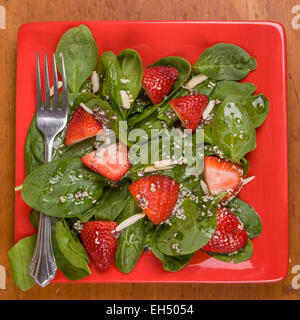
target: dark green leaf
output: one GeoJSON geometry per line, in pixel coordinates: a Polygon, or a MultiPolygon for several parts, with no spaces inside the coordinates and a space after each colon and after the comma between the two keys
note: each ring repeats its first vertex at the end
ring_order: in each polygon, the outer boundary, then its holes
{"type": "Polygon", "coordinates": [[[252,239],[260,235],[262,230],[262,225],[259,217],[254,208],[245,202],[240,199],[236,197],[236,198],[229,202],[228,207],[232,209],[234,209],[233,213],[238,216],[242,223],[243,223],[246,230],[250,239],[252,239]]]}
{"type": "MultiPolygon", "coordinates": [[[[122,73],[122,77],[121,82],[123,81],[123,88],[121,89],[128,91],[131,96],[131,106],[133,105],[135,100],[138,96],[138,95],[141,90],[143,75],[143,67],[142,62],[140,56],[137,51],[130,49],[125,49],[116,56],[120,64],[122,73]]],[[[125,111],[127,116],[130,111],[125,111]]]]}
{"type": "Polygon", "coordinates": [[[98,60],[98,47],[89,28],[84,25],[80,25],[80,26],[70,29],[63,35],[58,44],[56,50],[56,60],[59,72],[61,73],[61,64],[60,53],[63,53],[67,83],[70,91],[75,93],[80,92],[80,89],[85,82],[90,76],[92,72],[96,68],[98,60]]]}
{"type": "Polygon", "coordinates": [[[62,251],[59,248],[57,237],[57,232],[56,227],[58,222],[59,222],[57,218],[51,217],[51,225],[52,245],[55,258],[58,269],[71,281],[76,281],[86,277],[91,273],[87,265],[89,259],[85,252],[84,253],[84,248],[72,250],[77,247],[82,246],[81,244],[77,244],[79,240],[76,235],[75,235],[69,230],[68,226],[63,223],[58,234],[63,238],[59,240],[62,251]],[[71,242],[75,242],[75,246],[67,246],[71,242]],[[69,261],[62,252],[63,251],[67,257],[71,257],[69,261]],[[70,262],[71,260],[74,264],[74,265],[70,262]]]}
{"type": "MultiPolygon", "coordinates": [[[[144,219],[141,219],[132,225],[122,230],[119,237],[117,250],[115,260],[116,267],[123,273],[129,273],[133,270],[141,255],[143,251],[144,247],[144,243],[145,233],[144,228],[145,224],[144,219]]],[[[134,198],[130,197],[127,201],[126,205],[121,215],[118,219],[119,223],[133,215],[139,213],[140,209],[137,204],[134,198]]]]}
{"type": "Polygon", "coordinates": [[[260,95],[255,95],[249,97],[243,101],[243,105],[247,112],[253,123],[255,128],[259,127],[264,121],[266,118],[269,112],[269,101],[267,97],[262,94],[258,94],[260,95]]]}
{"type": "Polygon", "coordinates": [[[250,239],[248,239],[248,241],[245,247],[240,250],[236,253],[219,254],[217,253],[207,253],[210,255],[215,258],[224,262],[230,262],[233,260],[234,265],[235,264],[243,262],[248,260],[251,259],[253,252],[253,248],[252,243],[250,239]]]}
{"type": "Polygon", "coordinates": [[[251,259],[253,252],[253,248],[252,243],[250,239],[248,239],[246,246],[233,256],[233,263],[235,264],[243,262],[248,260],[251,259]]]}
{"type": "Polygon", "coordinates": [[[208,243],[216,230],[217,222],[215,214],[219,200],[215,199],[214,203],[205,202],[206,209],[202,208],[204,215],[202,215],[202,211],[198,209],[196,203],[187,198],[182,205],[184,219],[180,218],[175,215],[170,221],[171,225],[167,224],[162,225],[159,237],[157,239],[157,246],[161,252],[167,255],[184,255],[192,253],[198,250],[208,243]],[[206,215],[209,209],[211,216],[206,215]]]}
{"type": "Polygon", "coordinates": [[[203,52],[198,60],[193,66],[194,69],[199,72],[204,74],[210,78],[217,80],[238,80],[242,79],[248,75],[248,73],[256,68],[256,60],[252,57],[245,51],[241,48],[233,44],[223,43],[219,43],[209,48],[203,52]]]}
{"type": "Polygon", "coordinates": [[[241,104],[235,102],[236,96],[228,96],[221,104],[216,107],[215,114],[212,121],[210,137],[213,145],[218,147],[224,154],[227,157],[233,161],[239,163],[241,158],[250,151],[256,148],[256,136],[255,129],[250,118],[249,118],[248,114],[241,104]]]}
{"type": "Polygon", "coordinates": [[[105,184],[105,180],[102,176],[87,169],[83,164],[79,158],[68,158],[57,160],[44,164],[29,174],[24,182],[22,190],[22,196],[25,202],[31,207],[50,216],[63,217],[69,218],[79,216],[92,207],[102,194],[102,189],[105,184]],[[87,193],[82,197],[83,191],[87,193]]]}
{"type": "Polygon", "coordinates": [[[15,283],[20,289],[24,291],[30,289],[35,283],[31,277],[29,273],[29,265],[31,261],[33,254],[35,246],[36,240],[36,235],[33,235],[20,240],[9,250],[8,255],[12,271],[12,276],[15,283]]]}
{"type": "Polygon", "coordinates": [[[102,197],[98,201],[94,207],[89,210],[90,213],[93,212],[96,220],[107,221],[115,221],[121,213],[126,205],[127,200],[128,202],[129,195],[128,184],[124,183],[119,186],[114,188],[106,188],[104,191],[102,197]]]}
{"type": "Polygon", "coordinates": [[[217,82],[217,84],[216,88],[214,91],[212,96],[214,99],[218,99],[222,101],[228,96],[233,95],[242,97],[241,98],[241,99],[249,96],[255,92],[256,88],[254,84],[250,83],[243,83],[235,81],[225,80],[217,82]]]}
{"type": "Polygon", "coordinates": [[[59,248],[61,252],[65,257],[73,266],[77,268],[82,269],[88,274],[90,273],[87,263],[89,263],[89,257],[86,251],[81,243],[78,238],[76,234],[71,231],[67,223],[63,220],[57,221],[56,226],[56,240],[59,248]]]}
{"type": "Polygon", "coordinates": [[[243,170],[243,174],[244,178],[246,177],[249,170],[249,165],[250,165],[248,160],[244,157],[242,159],[241,157],[240,165],[242,166],[243,170]]]}
{"type": "Polygon", "coordinates": [[[163,226],[158,226],[155,231],[155,232],[152,237],[150,242],[150,246],[151,250],[156,257],[163,263],[163,267],[165,271],[175,272],[180,270],[186,266],[190,261],[195,253],[192,253],[185,255],[168,256],[160,251],[157,244],[157,241],[160,236],[160,235],[163,230],[163,226]]]}
{"type": "Polygon", "coordinates": [[[29,217],[30,219],[30,221],[33,227],[37,230],[38,230],[39,223],[40,213],[40,212],[36,210],[32,210],[32,211],[29,217]]]}
{"type": "Polygon", "coordinates": [[[144,238],[144,248],[148,248],[150,246],[150,242],[153,235],[156,229],[156,226],[152,221],[145,217],[144,222],[145,225],[144,226],[145,237],[144,238]]]}

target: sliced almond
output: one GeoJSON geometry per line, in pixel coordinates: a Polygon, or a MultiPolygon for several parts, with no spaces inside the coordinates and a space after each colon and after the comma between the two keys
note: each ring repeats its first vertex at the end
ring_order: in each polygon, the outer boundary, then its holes
{"type": "Polygon", "coordinates": [[[91,76],[92,89],[93,93],[94,94],[98,92],[100,87],[99,76],[97,72],[95,71],[94,70],[91,76]]]}
{"type": "Polygon", "coordinates": [[[14,191],[17,191],[22,190],[23,184],[22,185],[15,187],[14,191]]]}
{"type": "Polygon", "coordinates": [[[151,166],[146,167],[143,171],[146,173],[158,171],[170,169],[174,168],[173,167],[172,165],[166,166],[168,165],[164,166],[156,167],[151,165],[151,166]]]}
{"type": "Polygon", "coordinates": [[[243,180],[243,186],[247,184],[253,180],[254,180],[255,176],[254,176],[247,178],[243,180]]]}
{"type": "Polygon", "coordinates": [[[141,213],[140,214],[136,214],[128,218],[122,222],[116,227],[116,231],[119,232],[124,229],[135,223],[139,220],[145,217],[145,214],[141,213]]]}
{"type": "Polygon", "coordinates": [[[205,120],[209,115],[212,111],[216,103],[216,101],[214,100],[210,100],[206,108],[205,109],[202,114],[202,118],[205,120]]]}
{"type": "Polygon", "coordinates": [[[172,159],[164,159],[162,160],[154,161],[154,167],[158,169],[168,166],[176,164],[176,160],[172,159]]]}
{"type": "MultiPolygon", "coordinates": [[[[54,86],[51,86],[50,89],[50,96],[51,98],[54,94],[54,86]]],[[[61,88],[63,84],[62,81],[58,81],[57,83],[58,87],[59,90],[61,88]]]]}
{"type": "Polygon", "coordinates": [[[6,290],[6,271],[4,266],[0,265],[0,289],[5,290],[6,290]]]}
{"type": "Polygon", "coordinates": [[[93,114],[92,110],[87,107],[84,103],[80,103],[80,107],[81,107],[86,111],[91,114],[93,114]]]}
{"type": "Polygon", "coordinates": [[[210,193],[208,188],[206,184],[202,179],[200,182],[201,188],[205,195],[210,195],[210,193]]]}
{"type": "Polygon", "coordinates": [[[130,99],[128,93],[124,90],[120,90],[120,94],[122,103],[122,107],[126,109],[130,109],[130,99]]]}
{"type": "Polygon", "coordinates": [[[198,75],[193,77],[184,87],[185,89],[190,90],[191,90],[201,83],[208,79],[208,77],[203,74],[198,74],[198,75]]]}

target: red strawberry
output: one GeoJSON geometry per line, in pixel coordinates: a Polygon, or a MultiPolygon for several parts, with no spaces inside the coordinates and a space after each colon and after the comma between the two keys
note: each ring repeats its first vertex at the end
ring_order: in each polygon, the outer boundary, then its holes
{"type": "Polygon", "coordinates": [[[65,140],[66,145],[69,146],[76,143],[86,139],[97,135],[102,129],[99,123],[92,114],[88,112],[82,107],[78,107],[74,112],[67,128],[65,140]]]}
{"type": "Polygon", "coordinates": [[[117,223],[112,221],[90,221],[84,224],[83,229],[80,234],[81,239],[85,248],[90,256],[94,261],[96,265],[100,270],[104,270],[111,266],[114,261],[118,241],[115,234],[113,232],[117,226],[117,223]]]}
{"type": "Polygon", "coordinates": [[[214,234],[211,239],[202,249],[202,250],[213,253],[227,253],[234,252],[239,250],[245,246],[248,240],[248,236],[246,231],[243,225],[233,213],[229,209],[225,208],[222,208],[217,211],[217,228],[214,234]]]}
{"type": "Polygon", "coordinates": [[[153,67],[148,67],[144,69],[143,79],[142,83],[151,101],[155,105],[163,101],[166,96],[170,93],[176,80],[178,76],[178,71],[176,68],[168,66],[155,66],[153,67]]]}
{"type": "Polygon", "coordinates": [[[159,175],[154,175],[145,177],[144,177],[134,182],[129,186],[129,190],[138,203],[141,208],[151,221],[155,224],[159,224],[167,219],[170,215],[177,201],[178,195],[179,185],[176,181],[171,178],[167,176],[159,175]]]}
{"type": "Polygon", "coordinates": [[[222,201],[223,204],[233,199],[238,193],[241,189],[243,185],[243,170],[241,166],[235,164],[230,161],[225,159],[221,159],[215,156],[206,156],[204,159],[204,178],[208,188],[211,195],[216,195],[222,192],[228,192],[228,195],[223,198],[222,201]]]}
{"type": "Polygon", "coordinates": [[[173,108],[179,117],[184,126],[188,129],[195,130],[199,125],[202,119],[202,114],[208,104],[208,98],[206,95],[195,93],[197,94],[193,94],[184,96],[172,99],[169,103],[173,108]]]}
{"type": "Polygon", "coordinates": [[[108,146],[104,148],[101,148],[86,155],[82,157],[82,162],[88,167],[92,170],[97,172],[111,180],[116,181],[122,178],[129,169],[130,169],[131,165],[128,160],[127,149],[126,145],[122,143],[117,143],[108,146]]]}

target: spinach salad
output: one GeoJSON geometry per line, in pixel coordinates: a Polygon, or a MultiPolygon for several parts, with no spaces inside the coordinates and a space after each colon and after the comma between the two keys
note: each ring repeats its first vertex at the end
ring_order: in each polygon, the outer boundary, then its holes
{"type": "MultiPolygon", "coordinates": [[[[150,252],[160,261],[164,270],[175,272],[187,266],[196,252],[200,250],[221,261],[239,263],[250,259],[253,252],[252,239],[260,235],[262,228],[260,219],[254,208],[239,198],[237,193],[255,177],[247,177],[249,163],[245,156],[256,147],[256,128],[262,125],[269,111],[269,100],[263,93],[256,93],[255,84],[240,81],[256,68],[256,59],[235,44],[219,43],[203,51],[194,65],[182,57],[171,56],[162,58],[145,67],[138,52],[132,49],[126,49],[116,54],[111,51],[100,52],[91,32],[84,24],[66,31],[56,47],[56,56],[63,52],[68,88],[69,115],[67,127],[56,137],[53,149],[53,161],[44,164],[44,139],[33,118],[28,131],[25,146],[25,161],[26,177],[21,190],[23,199],[33,209],[29,219],[36,229],[40,211],[52,218],[52,245],[58,269],[70,280],[75,281],[91,274],[89,264],[92,260],[101,269],[107,268],[114,262],[119,271],[126,274],[133,271],[141,256],[150,252]],[[161,143],[165,136],[173,136],[168,144],[171,153],[177,150],[179,140],[185,137],[184,129],[189,129],[190,146],[193,152],[199,143],[196,139],[196,130],[201,130],[203,139],[201,153],[195,156],[201,159],[199,168],[189,163],[185,157],[166,156],[161,143]],[[108,164],[109,152],[113,145],[126,163],[108,164]],[[97,246],[102,240],[109,247],[104,254],[97,246]],[[141,153],[147,153],[147,162],[139,163],[141,153]],[[103,133],[104,129],[115,135],[115,140],[103,133]],[[144,133],[138,140],[131,130],[144,133]],[[155,149],[149,145],[150,138],[157,142],[155,149]],[[130,148],[128,159],[122,155],[130,148]],[[122,131],[125,122],[127,129],[122,131]]],[[[14,280],[20,289],[27,290],[34,285],[28,270],[36,239],[35,235],[23,239],[16,243],[8,253],[14,280]]]]}

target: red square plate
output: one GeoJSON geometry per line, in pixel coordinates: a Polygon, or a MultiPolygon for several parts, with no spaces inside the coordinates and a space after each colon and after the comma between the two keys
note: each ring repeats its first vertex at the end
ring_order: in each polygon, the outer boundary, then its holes
{"type": "MultiPolygon", "coordinates": [[[[85,23],[91,30],[98,45],[100,54],[107,50],[117,53],[126,48],[133,48],[139,52],[145,66],[164,56],[181,56],[194,63],[205,49],[219,42],[228,42],[240,46],[256,58],[259,67],[243,81],[252,82],[257,86],[257,92],[266,94],[270,100],[270,113],[265,122],[257,131],[257,148],[247,156],[250,161],[250,175],[255,175],[256,179],[242,190],[240,196],[254,207],[261,217],[263,228],[261,236],[253,240],[254,252],[251,260],[235,265],[222,262],[210,257],[203,253],[196,254],[192,261],[184,270],[174,273],[163,271],[161,264],[151,253],[144,254],[131,274],[125,275],[113,267],[102,273],[97,273],[92,265],[92,274],[79,282],[190,282],[198,283],[233,282],[272,282],[281,280],[286,276],[288,268],[288,206],[287,131],[286,76],[285,34],[282,25],[272,22],[202,21],[94,21],[92,22],[54,22],[25,24],[19,29],[18,38],[16,111],[16,170],[15,181],[17,186],[22,184],[25,176],[24,167],[24,145],[27,131],[35,109],[35,61],[37,52],[50,54],[55,51],[56,46],[63,33],[70,28],[85,23]]],[[[22,201],[20,192],[16,192],[15,201],[15,237],[16,241],[35,232],[29,221],[30,208],[22,201]]],[[[60,271],[52,282],[69,282],[60,271]]]]}

